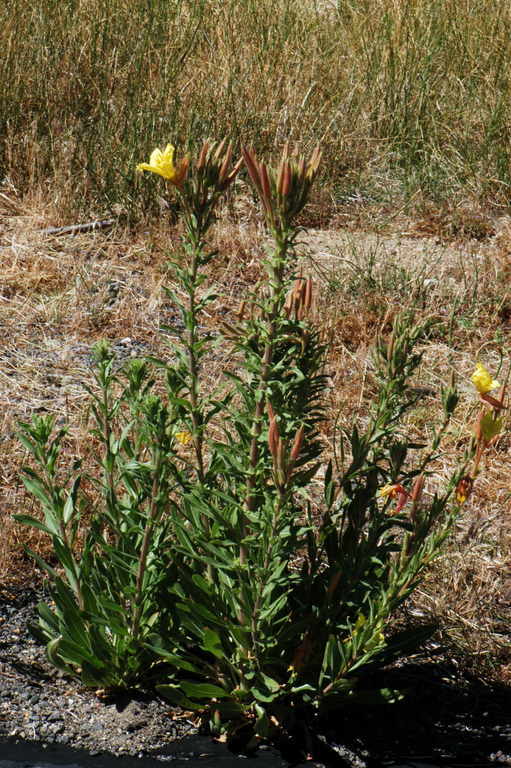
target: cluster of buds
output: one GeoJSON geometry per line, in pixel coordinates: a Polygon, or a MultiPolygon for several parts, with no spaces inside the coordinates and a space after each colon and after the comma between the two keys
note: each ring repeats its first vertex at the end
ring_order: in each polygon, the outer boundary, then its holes
{"type": "Polygon", "coordinates": [[[141,163],[136,166],[137,171],[148,171],[163,177],[176,187],[188,209],[194,213],[203,213],[212,208],[219,196],[231,185],[239,171],[243,161],[241,157],[233,166],[232,161],[233,152],[231,143],[226,146],[226,139],[218,143],[204,141],[196,163],[191,167],[188,154],[178,164],[174,164],[174,155],[175,149],[172,144],[167,144],[165,150],[155,149],[151,154],[149,163],[141,163]]]}
{"type": "Polygon", "coordinates": [[[460,505],[464,504],[471,494],[475,479],[478,473],[481,460],[486,450],[495,442],[503,427],[503,419],[500,413],[507,408],[504,404],[505,390],[492,376],[482,363],[478,362],[471,379],[479,395],[479,399],[483,404],[474,426],[475,446],[475,452],[473,465],[471,471],[460,479],[456,488],[456,500],[460,505]],[[489,393],[497,389],[501,390],[498,398],[489,393]]]}
{"type": "Polygon", "coordinates": [[[204,141],[196,163],[197,179],[197,183],[203,190],[210,188],[214,189],[218,192],[223,192],[230,186],[236,177],[244,160],[240,157],[233,167],[232,162],[233,153],[232,144],[226,145],[225,137],[218,145],[214,142],[204,141]]]}
{"type": "Polygon", "coordinates": [[[290,225],[293,219],[303,208],[307,201],[310,189],[317,174],[321,158],[321,151],[316,147],[308,161],[301,155],[294,154],[290,156],[287,143],[283,151],[279,165],[277,169],[269,167],[257,159],[254,151],[246,148],[242,149],[242,153],[248,172],[261,200],[267,222],[272,229],[279,228],[285,229],[290,225]]]}
{"type": "Polygon", "coordinates": [[[294,282],[293,286],[286,299],[284,306],[284,310],[288,318],[293,314],[297,321],[301,321],[306,317],[310,310],[312,305],[313,291],[313,286],[311,278],[306,279],[302,277],[298,277],[294,282]]]}
{"type": "Polygon", "coordinates": [[[175,147],[169,143],[163,151],[157,148],[151,153],[149,163],[139,163],[136,167],[138,172],[148,171],[161,176],[177,188],[189,209],[195,212],[206,210],[231,185],[239,171],[243,160],[262,202],[267,221],[271,228],[283,231],[288,228],[294,218],[306,204],[311,186],[317,174],[321,158],[321,151],[316,147],[308,161],[300,154],[290,155],[288,144],[284,148],[278,168],[274,169],[258,160],[253,150],[242,149],[242,158],[232,165],[232,144],[227,145],[225,139],[219,143],[205,141],[193,167],[187,154],[178,164],[174,163],[175,147]]]}
{"type": "Polygon", "coordinates": [[[274,478],[275,484],[279,490],[284,490],[285,486],[289,481],[302,447],[304,436],[304,425],[300,426],[295,435],[291,451],[288,456],[287,447],[287,442],[281,438],[279,431],[277,422],[272,405],[268,402],[269,427],[268,438],[268,443],[274,466],[274,478]]]}

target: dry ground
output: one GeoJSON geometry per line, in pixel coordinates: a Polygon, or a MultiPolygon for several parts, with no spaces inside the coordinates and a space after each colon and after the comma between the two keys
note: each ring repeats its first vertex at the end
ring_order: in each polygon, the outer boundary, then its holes
{"type": "MultiPolygon", "coordinates": [[[[0,509],[0,581],[30,577],[33,565],[23,552],[24,543],[43,553],[48,545],[42,534],[19,527],[12,519],[13,512],[35,512],[19,480],[19,469],[26,457],[15,435],[17,421],[27,419],[35,412],[52,412],[72,424],[67,445],[71,454],[86,455],[91,448],[87,437],[87,397],[81,385],[90,375],[90,344],[108,337],[121,357],[149,353],[166,354],[162,325],[178,328],[179,320],[162,289],[167,277],[166,259],[180,247],[177,227],[161,223],[131,232],[121,229],[59,237],[43,235],[42,230],[53,222],[38,201],[26,205],[4,194],[0,199],[0,398],[2,459],[0,509]]],[[[415,385],[423,395],[405,428],[418,435],[427,434],[440,414],[439,389],[455,370],[462,398],[438,468],[438,480],[446,476],[467,443],[477,408],[469,377],[478,356],[501,378],[509,366],[511,318],[511,220],[465,217],[470,226],[450,228],[444,218],[415,221],[351,213],[330,222],[328,229],[305,229],[302,239],[303,271],[315,277],[317,319],[331,343],[329,364],[331,411],[339,427],[365,415],[373,390],[370,350],[376,334],[401,308],[413,306],[420,317],[433,316],[437,321],[436,329],[424,348],[424,361],[415,385]]],[[[409,609],[417,615],[435,615],[442,620],[442,638],[465,663],[505,680],[511,678],[511,537],[510,496],[511,434],[508,430],[489,455],[474,494],[465,507],[447,551],[436,564],[409,609]]],[[[237,308],[240,299],[258,279],[265,237],[247,198],[234,210],[226,210],[212,237],[220,253],[211,270],[211,276],[221,296],[205,322],[213,328],[237,308]]],[[[227,361],[221,347],[207,372],[214,379],[227,361]]],[[[334,431],[325,428],[324,439],[335,450],[334,431]]]]}

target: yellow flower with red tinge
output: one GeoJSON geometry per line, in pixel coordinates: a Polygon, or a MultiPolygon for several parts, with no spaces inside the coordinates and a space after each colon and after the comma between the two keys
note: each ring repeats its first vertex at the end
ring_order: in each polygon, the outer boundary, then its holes
{"type": "Polygon", "coordinates": [[[491,391],[500,387],[500,383],[498,381],[494,380],[492,376],[482,363],[478,362],[475,370],[471,377],[472,382],[480,394],[486,394],[491,391]]]}
{"type": "Polygon", "coordinates": [[[385,498],[393,498],[397,499],[397,504],[392,514],[399,514],[409,499],[410,495],[400,482],[392,485],[386,485],[379,490],[379,496],[385,498]]]}
{"type": "Polygon", "coordinates": [[[174,155],[175,149],[173,145],[169,143],[163,152],[158,147],[151,153],[149,163],[140,163],[136,166],[136,170],[140,172],[147,171],[157,174],[168,180],[177,187],[181,187],[187,173],[190,159],[186,157],[181,160],[177,167],[174,164],[174,155]]]}

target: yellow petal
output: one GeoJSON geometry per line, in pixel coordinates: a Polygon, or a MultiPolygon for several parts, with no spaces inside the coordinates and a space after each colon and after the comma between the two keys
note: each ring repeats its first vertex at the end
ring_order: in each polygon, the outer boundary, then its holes
{"type": "Polygon", "coordinates": [[[480,394],[485,394],[500,387],[499,381],[494,380],[484,365],[478,362],[475,370],[471,377],[472,382],[480,394]]]}
{"type": "Polygon", "coordinates": [[[183,445],[187,445],[191,440],[191,436],[190,432],[186,431],[182,431],[175,434],[175,437],[178,442],[183,445]]]}
{"type": "Polygon", "coordinates": [[[161,151],[158,147],[151,153],[150,158],[150,165],[156,167],[161,163],[162,155],[161,151]]]}
{"type": "Polygon", "coordinates": [[[174,148],[172,144],[168,144],[163,152],[158,148],[154,149],[150,156],[150,160],[149,164],[145,163],[141,163],[137,166],[137,170],[142,171],[146,170],[157,174],[173,182],[176,176],[176,170],[173,163],[174,148]]]}
{"type": "Polygon", "coordinates": [[[163,155],[165,158],[165,160],[171,163],[173,162],[173,158],[175,149],[173,145],[169,143],[168,143],[164,151],[163,155]]]}

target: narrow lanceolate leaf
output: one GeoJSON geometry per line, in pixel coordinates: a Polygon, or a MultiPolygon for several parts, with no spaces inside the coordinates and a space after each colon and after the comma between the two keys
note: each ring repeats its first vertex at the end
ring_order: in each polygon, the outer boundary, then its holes
{"type": "Polygon", "coordinates": [[[50,529],[46,524],[39,520],[35,518],[28,515],[17,514],[13,516],[16,521],[29,526],[33,527],[42,531],[50,535],[54,535],[55,530],[50,529]]]}
{"type": "Polygon", "coordinates": [[[41,481],[35,477],[30,477],[24,476],[22,479],[26,489],[40,501],[44,507],[51,507],[52,503],[51,499],[41,481]]]}
{"type": "Polygon", "coordinates": [[[200,703],[194,702],[186,697],[178,685],[172,684],[159,684],[155,686],[157,692],[175,706],[178,706],[184,709],[193,711],[202,709],[203,705],[200,703]]]}
{"type": "Polygon", "coordinates": [[[52,664],[58,668],[62,668],[63,664],[58,652],[62,637],[61,635],[60,635],[47,643],[46,650],[48,658],[52,664]]]}
{"type": "Polygon", "coordinates": [[[180,684],[186,696],[192,699],[205,700],[207,701],[213,698],[225,698],[229,695],[228,692],[218,686],[206,683],[197,683],[182,681],[180,684]]]}

